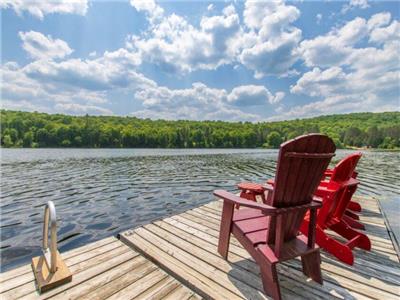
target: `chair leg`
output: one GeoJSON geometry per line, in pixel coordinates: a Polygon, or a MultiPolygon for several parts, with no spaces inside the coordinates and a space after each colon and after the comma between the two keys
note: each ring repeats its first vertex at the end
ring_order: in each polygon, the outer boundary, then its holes
{"type": "Polygon", "coordinates": [[[347,264],[352,265],[353,265],[354,261],[354,257],[351,248],[328,236],[321,228],[317,226],[316,231],[316,243],[322,248],[326,251],[333,255],[341,261],[347,264]]]}
{"type": "Polygon", "coordinates": [[[346,215],[356,220],[359,220],[360,219],[358,215],[352,211],[347,209],[346,208],[345,215],[346,215]]]}
{"type": "Polygon", "coordinates": [[[278,278],[277,272],[275,264],[269,265],[265,263],[261,263],[263,264],[260,264],[260,269],[263,286],[265,293],[270,296],[274,299],[279,300],[281,299],[281,295],[278,278]]]}
{"type": "Polygon", "coordinates": [[[353,211],[360,212],[361,212],[362,209],[360,204],[356,202],[352,201],[350,201],[347,207],[349,209],[353,211]]]}
{"type": "Polygon", "coordinates": [[[358,247],[362,249],[369,250],[371,249],[371,243],[368,237],[364,234],[355,230],[345,223],[345,222],[341,221],[329,227],[331,229],[350,241],[351,240],[355,240],[353,239],[357,238],[357,242],[351,247],[358,247]]]}
{"type": "Polygon", "coordinates": [[[347,224],[353,228],[363,230],[365,230],[365,226],[359,222],[350,217],[346,215],[343,215],[343,221],[347,223],[347,224]]]}
{"type": "Polygon", "coordinates": [[[314,252],[301,256],[302,265],[303,269],[303,273],[307,276],[311,278],[315,281],[321,284],[323,283],[320,264],[321,264],[321,260],[320,253],[319,251],[314,251],[314,252]]]}
{"type": "Polygon", "coordinates": [[[224,201],[221,219],[220,228],[220,232],[218,246],[218,251],[223,258],[226,259],[228,254],[230,239],[231,228],[232,224],[232,220],[234,208],[234,204],[231,203],[227,201],[224,201]]]}

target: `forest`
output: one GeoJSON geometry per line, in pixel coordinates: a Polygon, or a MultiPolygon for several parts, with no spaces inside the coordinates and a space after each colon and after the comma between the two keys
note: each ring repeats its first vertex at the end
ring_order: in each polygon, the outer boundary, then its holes
{"type": "Polygon", "coordinates": [[[277,148],[282,142],[303,134],[319,132],[329,135],[335,142],[338,148],[362,147],[388,149],[400,149],[400,112],[368,113],[358,113],[323,116],[312,118],[286,121],[253,123],[247,122],[201,121],[178,120],[174,121],[142,119],[134,117],[108,116],[77,116],[31,112],[0,110],[1,124],[1,147],[64,147],[87,148],[254,148],[258,147],[277,148]]]}

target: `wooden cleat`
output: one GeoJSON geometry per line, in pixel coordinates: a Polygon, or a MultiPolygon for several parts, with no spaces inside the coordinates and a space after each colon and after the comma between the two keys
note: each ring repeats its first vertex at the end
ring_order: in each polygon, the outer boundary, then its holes
{"type": "Polygon", "coordinates": [[[31,264],[38,287],[39,293],[42,293],[61,285],[72,281],[72,274],[65,263],[62,259],[60,254],[57,250],[57,271],[52,274],[44,256],[40,256],[32,258],[32,262],[31,264]]]}

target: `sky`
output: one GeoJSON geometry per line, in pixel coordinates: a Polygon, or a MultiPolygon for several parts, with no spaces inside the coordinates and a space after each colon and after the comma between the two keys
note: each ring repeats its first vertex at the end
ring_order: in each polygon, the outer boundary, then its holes
{"type": "Polygon", "coordinates": [[[400,80],[400,2],[356,0],[344,1],[162,1],[146,0],[112,1],[71,0],[48,1],[1,0],[0,4],[1,14],[1,107],[5,109],[81,115],[114,115],[156,119],[171,119],[245,121],[257,122],[304,118],[323,115],[370,111],[375,112],[400,110],[400,80]]]}

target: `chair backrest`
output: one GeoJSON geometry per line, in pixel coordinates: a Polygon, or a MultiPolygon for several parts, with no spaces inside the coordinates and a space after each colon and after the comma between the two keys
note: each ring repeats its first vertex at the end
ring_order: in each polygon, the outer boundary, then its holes
{"type": "Polygon", "coordinates": [[[357,174],[355,171],[355,169],[360,158],[361,158],[362,154],[361,152],[357,152],[350,155],[341,160],[334,168],[332,171],[332,175],[330,179],[330,181],[334,181],[338,183],[346,181],[353,177],[355,178],[357,174]]]}
{"type": "Polygon", "coordinates": [[[362,155],[361,151],[350,155],[341,160],[334,168],[329,183],[334,182],[340,186],[330,206],[327,214],[326,215],[326,220],[333,218],[341,219],[344,214],[347,207],[351,199],[357,188],[358,182],[355,178],[356,174],[355,169],[360,158],[362,155]]]}
{"type": "MultiPolygon", "coordinates": [[[[319,184],[333,156],[336,149],[334,142],[327,136],[320,134],[307,134],[283,143],[280,148],[275,179],[274,190],[272,197],[269,197],[269,205],[279,208],[297,206],[311,202],[315,191],[319,184]]],[[[305,210],[297,210],[285,216],[283,227],[284,241],[287,241],[296,237],[305,214],[305,210]]],[[[270,229],[267,238],[268,243],[273,243],[275,238],[275,220],[271,217],[269,227],[270,229]]]]}

